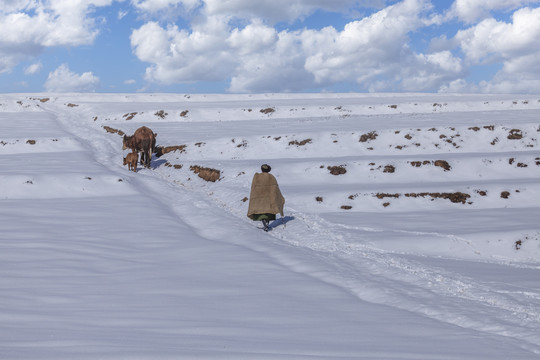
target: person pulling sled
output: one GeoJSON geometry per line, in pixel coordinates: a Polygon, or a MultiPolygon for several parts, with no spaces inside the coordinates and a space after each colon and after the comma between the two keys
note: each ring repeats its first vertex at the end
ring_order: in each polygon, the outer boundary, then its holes
{"type": "Polygon", "coordinates": [[[271,168],[268,164],[262,164],[261,169],[262,173],[255,173],[252,182],[247,216],[254,221],[262,221],[264,231],[268,231],[270,221],[276,220],[276,214],[280,213],[282,219],[284,215],[283,210],[285,200],[279,188],[277,181],[274,176],[270,174],[271,168]]]}

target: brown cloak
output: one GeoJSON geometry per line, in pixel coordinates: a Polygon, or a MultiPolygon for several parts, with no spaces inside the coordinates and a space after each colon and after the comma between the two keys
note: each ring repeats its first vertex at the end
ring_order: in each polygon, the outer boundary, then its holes
{"type": "Polygon", "coordinates": [[[251,215],[256,214],[263,214],[267,213],[274,214],[280,213],[282,217],[284,216],[283,209],[285,200],[280,191],[277,181],[273,175],[268,173],[256,173],[253,178],[252,182],[247,216],[251,218],[251,215]]]}

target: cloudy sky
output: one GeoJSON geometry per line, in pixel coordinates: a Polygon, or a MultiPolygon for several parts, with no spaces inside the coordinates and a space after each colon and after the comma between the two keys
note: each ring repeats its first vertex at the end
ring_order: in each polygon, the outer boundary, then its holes
{"type": "Polygon", "coordinates": [[[0,92],[126,92],[237,93],[287,92],[470,92],[495,93],[540,93],[540,0],[270,0],[0,0],[0,92]]]}

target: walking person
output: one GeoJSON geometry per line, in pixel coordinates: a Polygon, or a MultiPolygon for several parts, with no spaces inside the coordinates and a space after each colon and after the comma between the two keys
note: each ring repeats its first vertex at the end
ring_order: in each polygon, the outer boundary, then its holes
{"type": "Polygon", "coordinates": [[[282,219],[284,215],[283,210],[285,200],[279,188],[277,181],[271,173],[270,175],[271,167],[264,163],[261,167],[261,173],[255,173],[252,182],[249,201],[248,212],[247,216],[255,221],[262,221],[264,231],[269,231],[269,222],[276,219],[276,214],[280,213],[282,219]]]}

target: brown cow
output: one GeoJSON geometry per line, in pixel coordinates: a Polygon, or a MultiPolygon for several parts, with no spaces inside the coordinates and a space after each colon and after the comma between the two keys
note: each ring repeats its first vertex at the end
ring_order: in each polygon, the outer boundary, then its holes
{"type": "Polygon", "coordinates": [[[128,166],[128,170],[131,170],[135,172],[137,171],[138,153],[134,152],[131,153],[130,153],[124,158],[123,159],[123,164],[125,167],[126,163],[128,166]]]}
{"type": "Polygon", "coordinates": [[[152,154],[155,148],[157,134],[153,133],[153,131],[147,127],[143,126],[136,130],[132,136],[124,135],[123,140],[123,150],[130,148],[133,152],[137,152],[141,151],[141,164],[148,168],[150,168],[152,154]]]}

